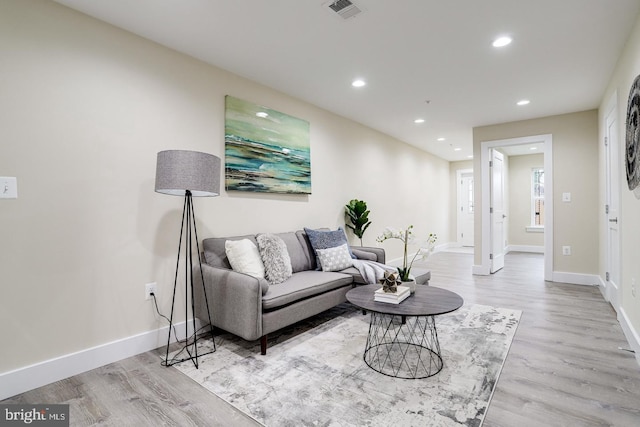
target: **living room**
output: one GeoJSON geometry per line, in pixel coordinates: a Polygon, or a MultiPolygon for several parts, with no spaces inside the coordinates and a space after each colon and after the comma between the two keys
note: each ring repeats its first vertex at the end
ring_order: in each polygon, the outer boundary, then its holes
{"type": "MultiPolygon", "coordinates": [[[[167,324],[144,297],[144,284],[157,282],[160,312],[170,311],[177,240],[180,230],[181,200],[153,192],[157,152],[168,149],[200,150],[224,158],[225,95],[233,95],[310,121],[312,193],[306,196],[222,192],[220,197],[194,201],[200,237],[344,226],[344,204],[355,197],[367,201],[374,221],[365,238],[365,245],[376,246],[375,237],[387,226],[414,225],[418,234],[437,233],[440,244],[456,242],[455,179],[457,169],[479,169],[483,142],[552,133],[555,197],[553,271],[578,281],[588,277],[605,291],[605,175],[604,122],[614,96],[622,148],[629,90],[640,68],[640,20],[636,22],[604,88],[600,103],[588,110],[473,128],[473,160],[451,162],[358,123],[87,16],[50,0],[0,1],[0,49],[3,59],[3,95],[0,99],[3,140],[0,158],[0,176],[17,177],[19,198],[0,201],[0,239],[7,250],[0,260],[0,280],[4,286],[0,313],[3,347],[0,371],[1,399],[165,345],[167,324]],[[570,190],[573,196],[572,204],[562,204],[557,197],[570,190]],[[572,244],[574,256],[562,256],[561,245],[572,244]]],[[[640,274],[637,256],[640,227],[632,220],[640,215],[640,203],[621,181],[620,299],[615,311],[631,348],[640,352],[640,301],[633,286],[640,274]]],[[[472,265],[481,266],[487,254],[482,251],[480,214],[476,224],[476,249],[472,265]]],[[[385,245],[390,260],[401,257],[401,245],[385,245]]],[[[483,193],[477,186],[476,199],[481,202],[483,193]]]]}

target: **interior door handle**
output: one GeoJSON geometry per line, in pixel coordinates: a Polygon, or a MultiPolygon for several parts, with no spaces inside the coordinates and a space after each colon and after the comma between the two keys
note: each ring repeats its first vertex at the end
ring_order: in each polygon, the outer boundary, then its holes
{"type": "Polygon", "coordinates": [[[618,223],[618,219],[617,217],[615,218],[609,219],[609,222],[616,223],[618,223]]]}

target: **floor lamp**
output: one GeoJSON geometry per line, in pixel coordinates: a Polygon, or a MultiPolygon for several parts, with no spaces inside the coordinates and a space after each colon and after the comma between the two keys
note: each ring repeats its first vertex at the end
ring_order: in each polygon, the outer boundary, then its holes
{"type": "Polygon", "coordinates": [[[212,324],[204,281],[192,197],[211,197],[219,195],[220,179],[220,159],[210,154],[200,152],[181,150],[168,150],[157,153],[155,191],[164,194],[180,196],[184,196],[184,202],[174,285],[166,355],[163,365],[168,366],[191,359],[197,369],[199,357],[216,351],[212,324]],[[198,333],[196,326],[193,274],[193,263],[192,248],[194,236],[196,245],[199,270],[202,281],[204,301],[208,317],[208,325],[214,349],[199,354],[197,349],[198,333]],[[186,339],[184,347],[169,361],[169,346],[171,342],[171,330],[175,333],[173,321],[181,251],[184,239],[185,249],[185,333],[186,339]],[[191,305],[192,324],[193,336],[189,336],[189,301],[191,305]],[[188,356],[179,357],[185,350],[188,356]]]}

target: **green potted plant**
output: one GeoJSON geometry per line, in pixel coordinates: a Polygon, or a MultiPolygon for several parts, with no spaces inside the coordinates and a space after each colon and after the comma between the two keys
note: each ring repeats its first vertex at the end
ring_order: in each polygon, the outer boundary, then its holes
{"type": "Polygon", "coordinates": [[[371,223],[368,218],[370,212],[367,208],[367,203],[361,200],[353,199],[345,207],[345,212],[351,223],[345,226],[352,230],[355,235],[360,239],[361,246],[363,246],[362,239],[364,233],[371,223]]]}

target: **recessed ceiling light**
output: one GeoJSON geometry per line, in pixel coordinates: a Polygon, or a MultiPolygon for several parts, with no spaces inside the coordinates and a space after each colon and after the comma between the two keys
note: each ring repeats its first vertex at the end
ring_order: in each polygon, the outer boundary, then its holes
{"type": "Polygon", "coordinates": [[[418,124],[426,122],[425,121],[424,119],[418,118],[420,119],[416,119],[415,118],[414,123],[418,124]]]}
{"type": "Polygon", "coordinates": [[[473,159],[474,156],[472,155],[468,155],[467,158],[469,159],[473,159]]]}
{"type": "Polygon", "coordinates": [[[530,147],[530,150],[537,150],[537,147],[530,147]]]}
{"type": "Polygon", "coordinates": [[[438,139],[437,137],[437,141],[441,142],[446,140],[447,139],[443,137],[439,137],[438,139]]]}
{"type": "Polygon", "coordinates": [[[522,106],[527,105],[531,102],[530,101],[526,99],[524,99],[517,102],[518,107],[519,106],[522,106]]]}
{"type": "Polygon", "coordinates": [[[366,83],[364,80],[360,79],[357,79],[353,81],[352,84],[353,87],[362,87],[366,85],[366,83]]]}
{"type": "Polygon", "coordinates": [[[264,118],[268,117],[268,113],[264,112],[257,112],[256,115],[258,117],[264,118]]]}
{"type": "Polygon", "coordinates": [[[458,147],[454,148],[454,151],[460,151],[463,149],[461,148],[458,147]]]}
{"type": "Polygon", "coordinates": [[[494,40],[492,44],[495,47],[503,47],[509,45],[512,41],[513,40],[509,37],[505,36],[501,37],[500,37],[494,40]]]}

